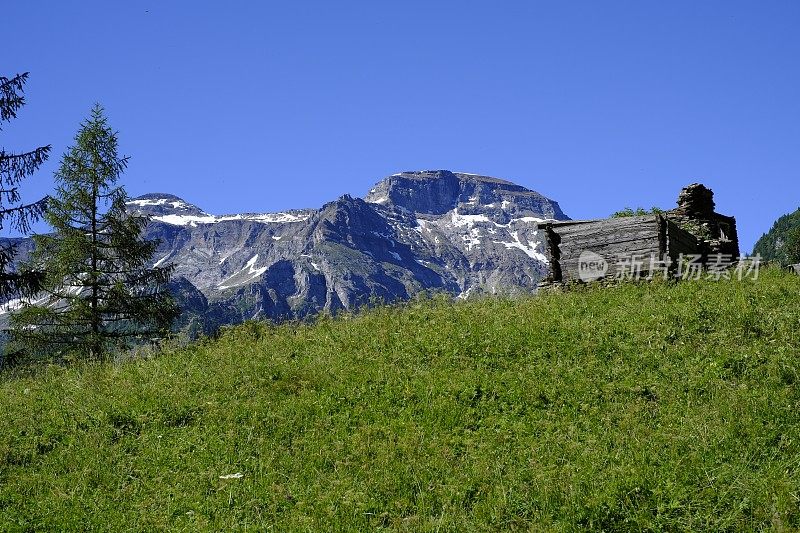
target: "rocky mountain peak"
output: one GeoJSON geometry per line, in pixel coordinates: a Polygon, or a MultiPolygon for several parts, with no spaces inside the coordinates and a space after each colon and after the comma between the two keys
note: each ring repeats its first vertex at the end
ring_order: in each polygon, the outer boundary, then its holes
{"type": "Polygon", "coordinates": [[[536,192],[508,181],[486,176],[441,170],[402,172],[385,178],[373,187],[364,200],[369,202],[421,214],[441,215],[456,209],[462,212],[473,213],[484,212],[488,210],[502,210],[506,215],[519,216],[531,216],[546,219],[564,220],[568,218],[561,210],[557,203],[536,192]]]}
{"type": "Polygon", "coordinates": [[[149,193],[130,200],[126,203],[128,209],[139,214],[149,216],[165,216],[169,215],[192,216],[204,216],[208,214],[195,205],[187,202],[178,196],[166,193],[149,193]]]}
{"type": "Polygon", "coordinates": [[[375,211],[372,205],[360,198],[355,198],[346,194],[336,200],[325,204],[318,212],[315,218],[316,231],[323,231],[326,235],[339,234],[342,240],[353,241],[352,234],[368,234],[381,231],[387,224],[384,218],[375,211]]]}

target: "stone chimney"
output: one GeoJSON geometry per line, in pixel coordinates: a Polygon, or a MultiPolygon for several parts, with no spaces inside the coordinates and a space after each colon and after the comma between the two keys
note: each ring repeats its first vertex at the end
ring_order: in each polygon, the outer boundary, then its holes
{"type": "Polygon", "coordinates": [[[738,257],[739,250],[735,219],[715,212],[715,203],[713,199],[713,191],[699,183],[694,183],[683,188],[678,197],[677,208],[667,212],[666,216],[685,230],[693,234],[701,243],[704,256],[720,253],[738,257]]]}
{"type": "Polygon", "coordinates": [[[678,207],[675,211],[694,218],[698,218],[702,219],[709,218],[714,214],[715,204],[713,198],[713,191],[698,183],[694,183],[683,188],[679,194],[677,203],[678,207]]]}

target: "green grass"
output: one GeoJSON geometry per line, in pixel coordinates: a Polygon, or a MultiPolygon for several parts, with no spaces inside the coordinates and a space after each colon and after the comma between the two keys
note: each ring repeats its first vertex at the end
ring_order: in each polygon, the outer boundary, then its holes
{"type": "Polygon", "coordinates": [[[800,278],[777,271],[763,271],[759,281],[640,284],[516,299],[484,299],[454,305],[437,298],[304,325],[243,325],[218,338],[127,363],[46,368],[33,376],[7,375],[0,384],[0,530],[220,530],[370,530],[382,528],[411,531],[562,530],[795,530],[800,528],[800,278]],[[240,471],[242,479],[219,479],[240,471]]]}

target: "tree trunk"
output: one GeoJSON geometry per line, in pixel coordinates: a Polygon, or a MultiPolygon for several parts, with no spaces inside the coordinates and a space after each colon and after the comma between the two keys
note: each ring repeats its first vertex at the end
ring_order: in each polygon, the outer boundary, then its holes
{"type": "Polygon", "coordinates": [[[92,193],[92,202],[91,239],[92,237],[91,257],[92,271],[90,275],[91,293],[90,307],[91,311],[91,315],[90,319],[92,332],[89,346],[90,358],[95,359],[101,359],[101,348],[99,340],[100,326],[100,318],[98,312],[98,306],[99,292],[97,272],[98,264],[98,247],[97,222],[98,200],[99,193],[98,189],[97,178],[93,176],[92,193]]]}

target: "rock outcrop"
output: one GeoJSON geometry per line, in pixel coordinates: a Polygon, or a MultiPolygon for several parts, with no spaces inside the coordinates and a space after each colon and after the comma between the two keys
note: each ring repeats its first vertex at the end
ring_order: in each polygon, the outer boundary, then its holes
{"type": "Polygon", "coordinates": [[[522,217],[529,216],[560,220],[567,219],[557,203],[536,192],[510,182],[491,177],[440,170],[430,171],[403,172],[384,179],[371,190],[365,199],[368,202],[390,206],[416,213],[432,215],[442,215],[458,207],[466,214],[471,208],[478,212],[492,211],[499,216],[522,217]]]}

